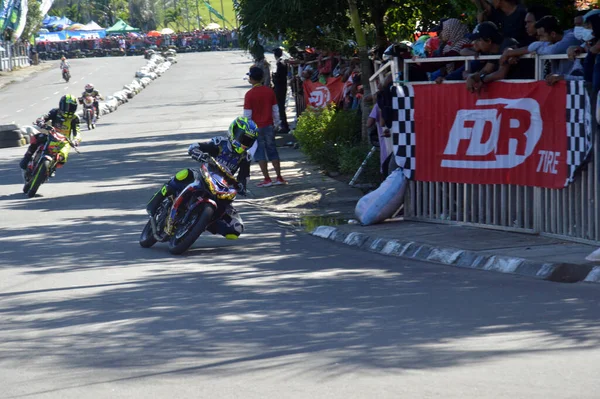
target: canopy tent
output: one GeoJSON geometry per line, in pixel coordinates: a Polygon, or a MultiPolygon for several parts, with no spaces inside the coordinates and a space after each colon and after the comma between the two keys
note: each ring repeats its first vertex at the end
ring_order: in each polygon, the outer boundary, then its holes
{"type": "Polygon", "coordinates": [[[106,33],[109,34],[122,34],[132,32],[138,32],[141,30],[130,26],[122,20],[120,19],[111,27],[106,29],[106,33]]]}
{"type": "Polygon", "coordinates": [[[79,23],[75,23],[75,24],[69,26],[64,29],[67,30],[83,30],[81,29],[85,26],[84,25],[79,23]]]}
{"type": "Polygon", "coordinates": [[[46,16],[42,22],[42,27],[46,28],[51,27],[65,26],[69,26],[74,24],[74,22],[64,16],[62,17],[50,16],[46,16]]]}
{"type": "Polygon", "coordinates": [[[210,23],[203,28],[206,30],[216,30],[220,29],[220,25],[216,23],[210,23]]]}
{"type": "Polygon", "coordinates": [[[89,24],[84,25],[82,29],[79,30],[82,30],[87,31],[100,30],[104,30],[104,28],[103,28],[94,21],[93,20],[88,23],[89,24]]]}
{"type": "Polygon", "coordinates": [[[38,32],[36,39],[35,37],[36,42],[45,41],[59,41],[72,40],[79,39],[77,40],[99,39],[103,38],[107,35],[104,30],[99,30],[95,31],[64,31],[44,33],[38,32]]]}

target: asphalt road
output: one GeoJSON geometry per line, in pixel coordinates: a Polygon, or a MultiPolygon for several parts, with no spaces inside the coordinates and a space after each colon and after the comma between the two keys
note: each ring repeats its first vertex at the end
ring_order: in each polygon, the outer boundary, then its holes
{"type": "MultiPolygon", "coordinates": [[[[67,166],[31,200],[23,197],[17,162],[25,149],[0,149],[0,397],[73,398],[579,398],[597,398],[600,385],[600,315],[598,286],[557,284],[506,275],[453,268],[374,255],[282,227],[253,204],[240,202],[248,233],[236,242],[213,236],[202,237],[184,257],[170,256],[165,245],[143,250],[136,242],[145,221],[143,207],[160,184],[178,169],[193,164],[186,156],[187,145],[225,130],[229,122],[241,112],[242,96],[249,86],[242,80],[249,62],[238,52],[182,54],[178,64],[118,111],[103,118],[97,130],[85,134],[80,155],[72,153],[67,166]]],[[[16,112],[27,100],[31,81],[9,86],[14,100],[1,109],[16,112]]],[[[123,67],[122,75],[111,78],[116,86],[129,82],[132,74],[123,67]]]]}
{"type": "Polygon", "coordinates": [[[131,83],[137,70],[145,64],[146,60],[140,56],[134,57],[119,57],[78,59],[70,60],[72,77],[68,83],[62,79],[62,73],[59,67],[61,61],[46,61],[52,63],[55,67],[35,75],[26,81],[19,84],[11,84],[0,90],[0,124],[7,123],[14,121],[22,125],[29,125],[38,117],[57,106],[61,96],[67,93],[80,96],[86,84],[92,82],[104,97],[122,89],[122,85],[131,83]]]}

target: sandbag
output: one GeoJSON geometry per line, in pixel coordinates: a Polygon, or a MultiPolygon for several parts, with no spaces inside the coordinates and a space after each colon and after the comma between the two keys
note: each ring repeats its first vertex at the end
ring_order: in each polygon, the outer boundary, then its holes
{"type": "Polygon", "coordinates": [[[587,261],[594,262],[600,262],[600,248],[590,254],[585,258],[587,261]]]}
{"type": "Polygon", "coordinates": [[[392,216],[400,207],[403,203],[405,191],[408,182],[401,168],[393,171],[378,188],[362,197],[358,202],[355,208],[355,214],[357,218],[362,225],[370,225],[379,223],[392,216]]]}

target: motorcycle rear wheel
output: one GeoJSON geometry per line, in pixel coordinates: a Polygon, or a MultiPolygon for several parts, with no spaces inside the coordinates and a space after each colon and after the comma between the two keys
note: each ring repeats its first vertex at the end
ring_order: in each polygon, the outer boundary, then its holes
{"type": "Polygon", "coordinates": [[[212,220],[215,209],[210,205],[204,204],[195,209],[194,214],[190,216],[192,220],[179,226],[178,226],[169,243],[169,249],[170,253],[177,255],[184,253],[198,238],[206,229],[212,220]]]}
{"type": "Polygon", "coordinates": [[[46,159],[39,163],[38,168],[34,172],[31,182],[30,187],[26,195],[30,198],[34,197],[38,190],[41,185],[46,181],[49,174],[50,166],[50,162],[46,159]]]}

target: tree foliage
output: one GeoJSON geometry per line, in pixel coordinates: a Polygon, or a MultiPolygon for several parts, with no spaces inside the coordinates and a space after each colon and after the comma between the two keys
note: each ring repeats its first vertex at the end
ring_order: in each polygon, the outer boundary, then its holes
{"type": "Polygon", "coordinates": [[[348,39],[352,37],[348,15],[348,5],[347,0],[330,0],[325,4],[320,0],[240,0],[236,8],[242,29],[241,34],[242,41],[250,46],[262,37],[271,38],[283,35],[290,41],[298,45],[308,45],[326,47],[340,47],[346,45],[348,39]]]}
{"type": "MultiPolygon", "coordinates": [[[[327,2],[327,8],[320,0],[239,0],[237,10],[243,28],[242,35],[252,43],[260,37],[276,37],[283,34],[291,43],[308,45],[339,50],[347,45],[348,38],[355,40],[349,17],[349,6],[347,0],[332,0],[327,2]]],[[[363,30],[366,34],[370,46],[377,44],[383,45],[388,41],[412,40],[416,32],[428,31],[443,18],[461,18],[472,28],[476,25],[477,9],[472,0],[356,0],[363,30]]],[[[540,5],[547,6],[561,21],[565,27],[571,27],[574,10],[574,2],[570,0],[524,0],[525,6],[540,5]]]]}
{"type": "Polygon", "coordinates": [[[43,17],[41,13],[40,3],[36,0],[28,0],[28,10],[26,18],[26,22],[25,27],[21,36],[22,40],[29,40],[40,28],[42,24],[43,17]]]}
{"type": "Polygon", "coordinates": [[[85,23],[93,20],[104,26],[112,26],[119,18],[129,22],[129,6],[127,0],[89,0],[85,1],[69,0],[55,0],[49,12],[50,15],[59,16],[65,16],[74,21],[85,23]]]}

